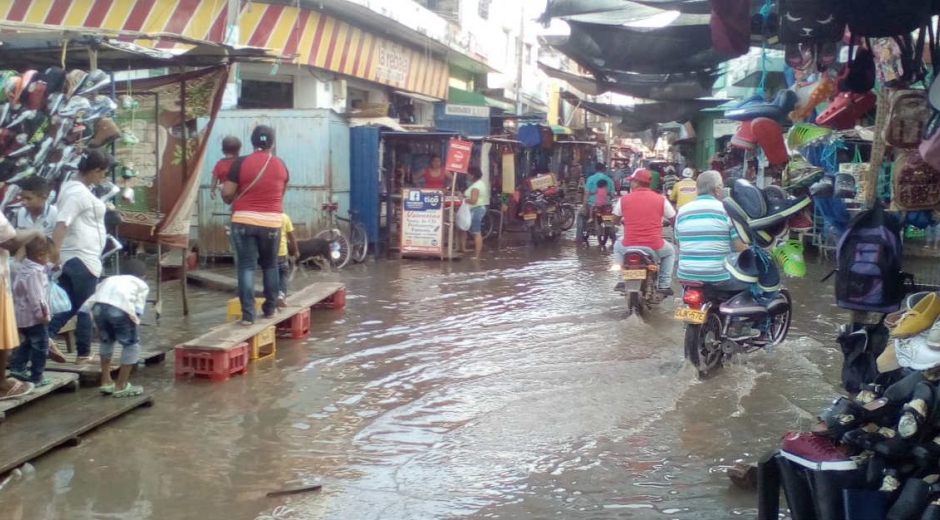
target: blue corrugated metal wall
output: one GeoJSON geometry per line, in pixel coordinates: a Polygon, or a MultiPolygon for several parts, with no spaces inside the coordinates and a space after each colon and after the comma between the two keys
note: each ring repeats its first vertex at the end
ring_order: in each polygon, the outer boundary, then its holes
{"type": "Polygon", "coordinates": [[[350,208],[355,214],[356,219],[364,224],[370,244],[370,251],[376,251],[375,244],[377,244],[379,231],[379,211],[380,207],[379,194],[381,179],[379,165],[379,140],[380,132],[378,127],[357,127],[349,129],[350,141],[350,208]]]}
{"type": "Polygon", "coordinates": [[[482,118],[455,116],[449,116],[445,114],[445,103],[436,103],[434,109],[434,117],[436,129],[442,131],[453,131],[465,136],[485,136],[490,134],[490,118],[482,118]]]}

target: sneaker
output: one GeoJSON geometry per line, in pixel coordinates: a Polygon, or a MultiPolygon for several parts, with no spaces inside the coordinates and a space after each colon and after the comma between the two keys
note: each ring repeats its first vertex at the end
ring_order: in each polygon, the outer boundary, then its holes
{"type": "Polygon", "coordinates": [[[30,378],[30,373],[26,370],[20,370],[10,369],[8,371],[8,375],[13,378],[25,382],[29,382],[30,378]]]}
{"type": "Polygon", "coordinates": [[[799,212],[792,216],[788,221],[788,225],[791,230],[799,232],[804,232],[812,230],[814,224],[812,220],[807,216],[805,212],[799,212]]]}
{"type": "Polygon", "coordinates": [[[815,435],[810,432],[792,431],[785,434],[781,440],[781,456],[801,466],[818,471],[846,471],[858,469],[856,463],[838,449],[833,439],[815,435]]]}
{"type": "Polygon", "coordinates": [[[284,293],[279,293],[277,299],[277,308],[279,309],[284,308],[287,306],[285,297],[284,293]]]}
{"type": "Polygon", "coordinates": [[[99,393],[106,395],[110,395],[114,393],[115,389],[115,385],[112,381],[112,383],[108,385],[99,386],[99,393]]]}
{"type": "Polygon", "coordinates": [[[140,386],[135,386],[128,382],[122,390],[116,390],[112,393],[112,397],[117,398],[129,397],[143,395],[143,388],[140,386]]]}
{"type": "Polygon", "coordinates": [[[788,133],[786,139],[786,144],[790,150],[796,150],[802,146],[824,140],[832,134],[832,130],[821,126],[803,122],[799,122],[794,124],[788,133]]]}
{"type": "Polygon", "coordinates": [[[661,288],[657,289],[657,292],[665,297],[666,297],[674,295],[674,291],[669,287],[665,288],[661,288]]]}

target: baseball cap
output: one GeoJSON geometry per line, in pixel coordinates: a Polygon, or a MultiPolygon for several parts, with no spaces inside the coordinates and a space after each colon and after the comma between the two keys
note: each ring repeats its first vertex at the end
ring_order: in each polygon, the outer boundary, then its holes
{"type": "Polygon", "coordinates": [[[652,180],[652,176],[650,171],[645,168],[641,168],[634,171],[633,175],[629,177],[629,180],[641,182],[649,184],[652,180]]]}
{"type": "Polygon", "coordinates": [[[681,174],[683,178],[691,178],[694,176],[694,172],[691,168],[687,167],[683,169],[682,174],[681,174]]]}

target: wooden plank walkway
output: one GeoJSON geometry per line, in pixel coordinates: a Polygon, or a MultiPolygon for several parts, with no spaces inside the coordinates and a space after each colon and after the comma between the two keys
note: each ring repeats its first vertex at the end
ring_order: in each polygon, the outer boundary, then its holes
{"type": "Polygon", "coordinates": [[[89,390],[78,394],[75,398],[61,398],[52,406],[35,412],[29,411],[13,415],[0,426],[0,442],[4,446],[0,453],[0,474],[5,473],[52,450],[57,447],[66,444],[77,445],[85,433],[138,407],[152,405],[154,397],[150,394],[126,398],[115,398],[102,396],[96,391],[89,390]]]}
{"type": "Polygon", "coordinates": [[[212,328],[205,334],[183,344],[187,347],[206,349],[218,349],[227,350],[257,335],[269,327],[286,320],[322,301],[344,288],[344,284],[336,283],[314,283],[286,297],[287,307],[283,308],[271,319],[259,318],[252,326],[243,326],[236,322],[231,322],[212,328]]]}
{"type": "Polygon", "coordinates": [[[49,385],[35,388],[32,392],[20,398],[4,400],[0,401],[0,421],[4,421],[7,412],[30,402],[38,399],[64,387],[74,392],[78,390],[79,386],[79,375],[74,373],[54,372],[47,371],[45,375],[53,382],[49,385]]]}
{"type": "MultiPolygon", "coordinates": [[[[187,282],[212,290],[234,293],[237,293],[238,284],[236,278],[207,270],[196,270],[191,272],[187,272],[187,282]]],[[[255,283],[255,296],[263,297],[263,289],[261,285],[255,283]]]]}
{"type": "MultiPolygon", "coordinates": [[[[92,382],[96,384],[100,380],[101,372],[100,360],[96,357],[94,363],[75,364],[77,354],[73,352],[69,353],[61,349],[66,359],[66,363],[58,363],[47,359],[46,371],[50,373],[55,372],[73,373],[78,375],[82,382],[92,382]]],[[[139,358],[147,365],[163,362],[168,351],[172,349],[172,346],[165,350],[155,346],[146,347],[142,346],[139,358]]],[[[97,342],[93,342],[91,349],[93,355],[97,356],[99,347],[97,342]]],[[[118,360],[121,346],[116,345],[113,360],[118,360]]],[[[112,373],[117,371],[120,365],[113,365],[112,373]]]]}

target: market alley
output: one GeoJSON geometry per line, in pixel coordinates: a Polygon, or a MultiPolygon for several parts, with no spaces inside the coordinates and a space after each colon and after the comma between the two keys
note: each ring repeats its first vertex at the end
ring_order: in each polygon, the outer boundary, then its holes
{"type": "MultiPolygon", "coordinates": [[[[156,405],[127,416],[87,437],[79,447],[60,449],[35,461],[34,481],[13,483],[0,494],[0,519],[45,520],[107,518],[168,520],[198,518],[258,519],[617,518],[735,518],[754,514],[755,495],[732,488],[724,471],[737,459],[752,459],[778,444],[781,431],[809,425],[810,411],[821,409],[836,391],[841,356],[833,339],[840,313],[832,304],[831,288],[818,282],[828,267],[811,262],[807,278],[790,281],[796,307],[790,340],[770,353],[759,353],[701,383],[681,360],[682,325],[671,318],[672,300],[645,322],[626,318],[623,298],[611,290],[614,280],[605,270],[607,255],[561,244],[490,251],[482,262],[392,261],[359,265],[328,276],[347,283],[347,309],[314,313],[311,337],[299,342],[279,342],[277,360],[255,363],[249,373],[218,384],[172,380],[172,366],[148,368],[142,382],[155,390],[156,405]],[[272,498],[264,494],[301,481],[322,482],[322,492],[272,498]]],[[[197,333],[220,319],[220,294],[199,289],[193,297],[197,312],[187,325],[160,324],[160,337],[197,333]]]]}

